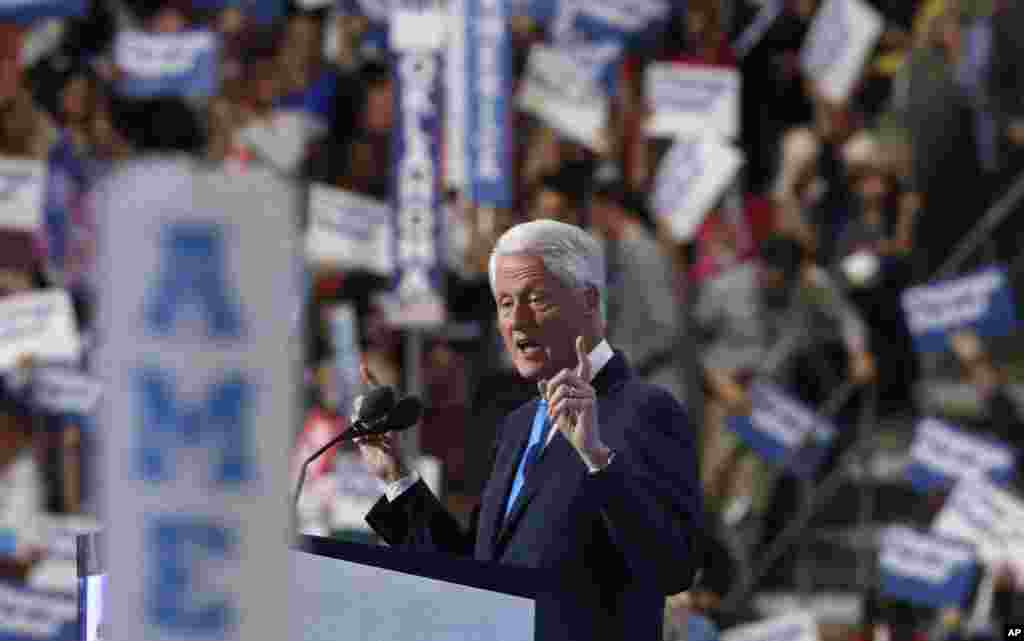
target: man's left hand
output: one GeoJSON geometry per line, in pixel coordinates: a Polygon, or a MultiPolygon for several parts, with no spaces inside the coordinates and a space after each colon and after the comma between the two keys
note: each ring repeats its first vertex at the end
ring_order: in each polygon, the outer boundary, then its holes
{"type": "Polygon", "coordinates": [[[576,342],[578,365],[575,370],[565,369],[545,384],[549,415],[557,427],[573,446],[590,469],[601,469],[608,461],[611,450],[601,442],[597,409],[597,397],[595,389],[590,385],[591,367],[589,357],[585,350],[583,337],[579,336],[576,342]]]}

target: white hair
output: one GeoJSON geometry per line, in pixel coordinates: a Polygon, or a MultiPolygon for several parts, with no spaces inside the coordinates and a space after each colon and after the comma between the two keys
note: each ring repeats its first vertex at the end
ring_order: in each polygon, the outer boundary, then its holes
{"type": "Polygon", "coordinates": [[[576,226],[548,219],[540,219],[513,226],[500,237],[491,253],[489,261],[489,276],[492,293],[495,289],[496,273],[496,261],[498,256],[527,255],[541,258],[547,270],[567,286],[576,289],[592,286],[597,289],[603,311],[606,300],[606,273],[602,248],[596,239],[584,230],[576,226]]]}

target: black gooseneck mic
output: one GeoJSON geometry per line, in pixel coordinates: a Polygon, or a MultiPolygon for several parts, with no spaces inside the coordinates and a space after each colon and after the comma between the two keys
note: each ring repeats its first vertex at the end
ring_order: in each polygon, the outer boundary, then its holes
{"type": "Polygon", "coordinates": [[[293,508],[296,524],[298,520],[297,515],[298,503],[309,465],[330,448],[342,442],[365,436],[382,434],[392,431],[402,431],[411,427],[419,421],[423,408],[422,402],[414,396],[407,396],[397,401],[393,387],[384,386],[373,389],[364,397],[356,421],[343,433],[333,438],[312,454],[303,462],[294,495],[293,508]]]}

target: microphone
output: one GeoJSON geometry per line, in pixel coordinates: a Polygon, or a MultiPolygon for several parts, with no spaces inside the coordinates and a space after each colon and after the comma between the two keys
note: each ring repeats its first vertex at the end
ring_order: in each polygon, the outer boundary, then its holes
{"type": "Polygon", "coordinates": [[[297,507],[309,465],[330,448],[342,442],[365,436],[382,434],[392,431],[402,431],[409,428],[418,422],[422,414],[423,404],[419,399],[413,396],[404,397],[396,403],[394,390],[389,385],[371,390],[364,398],[356,419],[349,428],[341,434],[333,438],[311,455],[303,462],[294,495],[293,510],[297,520],[297,507]]]}

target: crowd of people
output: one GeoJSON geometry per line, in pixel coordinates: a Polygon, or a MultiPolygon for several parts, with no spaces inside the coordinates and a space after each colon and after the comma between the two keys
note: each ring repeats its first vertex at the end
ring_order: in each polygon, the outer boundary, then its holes
{"type": "MultiPolygon", "coordinates": [[[[327,312],[339,302],[356,309],[360,351],[382,383],[400,385],[418,368],[427,406],[419,431],[422,450],[442,460],[448,494],[470,496],[480,492],[491,464],[487,458],[497,419],[536,394],[531,385],[519,380],[498,339],[487,271],[488,254],[501,233],[524,219],[550,218],[586,228],[602,241],[608,266],[607,335],[642,377],[670,390],[693,411],[709,522],[726,529],[752,517],[766,519],[765,542],[780,531],[795,510],[786,479],[770,484],[770,467],[728,428],[728,417],[751,413],[750,382],[767,376],[813,408],[827,407],[838,425],[852,425],[872,389],[879,415],[912,420],[921,413],[913,390],[922,373],[899,299],[905,288],[932,279],[964,236],[1024,170],[1024,4],[1009,0],[869,0],[886,24],[849,100],[835,105],[800,68],[800,51],[821,1],[785,0],[780,14],[752,47],[738,52],[734,44],[769,3],[749,0],[691,0],[674,4],[658,37],[629,46],[616,66],[605,149],[597,154],[526,111],[513,113],[513,208],[479,208],[457,189],[445,192],[445,300],[450,328],[428,333],[421,363],[410,362],[403,331],[391,325],[374,295],[389,288],[389,278],[312,263],[305,312],[307,417],[343,427],[348,408],[338,406],[327,312]],[[732,185],[710,207],[692,240],[680,243],[647,200],[668,145],[643,133],[651,112],[644,95],[644,68],[653,63],[738,70],[742,84],[738,146],[746,162],[732,185]]],[[[375,22],[357,10],[288,4],[273,21],[250,13],[245,2],[216,6],[185,0],[89,1],[87,16],[41,23],[0,25],[0,157],[44,161],[47,167],[40,232],[5,230],[0,237],[0,287],[3,295],[55,286],[70,292],[82,335],[93,332],[95,212],[90,210],[89,188],[111,168],[146,146],[193,149],[228,172],[245,172],[251,163],[262,163],[304,184],[320,183],[385,202],[390,201],[396,86],[375,22]],[[204,27],[221,35],[218,91],[205,100],[129,99],[117,94],[112,42],[120,29],[173,33],[204,27]],[[155,109],[192,114],[176,127],[139,127],[155,109]]],[[[82,425],[55,423],[28,405],[18,390],[35,366],[29,354],[6,379],[0,429],[0,526],[18,522],[27,506],[70,513],[89,508],[90,436],[82,425]]],[[[977,386],[988,410],[980,429],[1021,450],[1021,417],[1002,368],[976,336],[966,332],[950,341],[966,380],[977,386]]],[[[669,631],[685,630],[685,613],[703,612],[724,626],[732,620],[717,609],[735,577],[732,554],[712,532],[701,588],[668,601],[669,631]]],[[[531,46],[550,41],[549,26],[535,15],[511,16],[515,84],[521,83],[531,46]]],[[[1022,217],[1012,215],[987,242],[982,260],[1003,263],[1015,283],[1022,266],[1016,245],[1022,217]]],[[[1010,621],[1022,611],[1023,587],[1000,574],[994,615],[1010,621]]],[[[819,474],[827,473],[856,431],[845,430],[819,474]]],[[[35,554],[29,545],[8,554],[28,564],[35,554]]]]}

